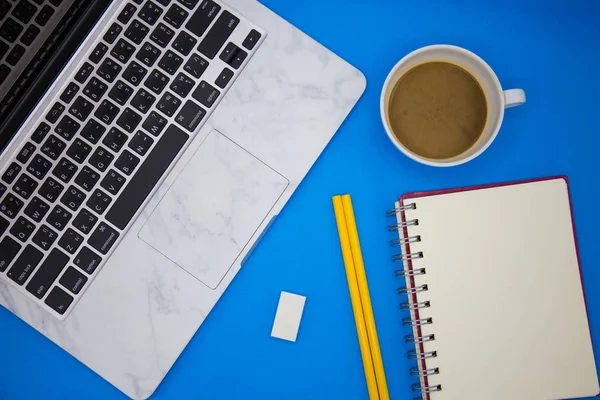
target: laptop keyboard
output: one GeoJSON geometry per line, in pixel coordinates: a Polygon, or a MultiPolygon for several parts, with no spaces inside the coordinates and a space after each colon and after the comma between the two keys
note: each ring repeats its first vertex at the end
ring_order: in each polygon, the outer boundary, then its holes
{"type": "Polygon", "coordinates": [[[57,97],[43,103],[43,112],[19,150],[6,165],[0,176],[0,278],[10,283],[59,318],[64,318],[84,292],[172,163],[207,119],[257,48],[264,33],[231,10],[211,0],[131,0],[122,4],[95,41],[84,43],[87,56],[63,70],[57,97]]]}
{"type": "Polygon", "coordinates": [[[35,54],[48,34],[54,30],[66,10],[73,4],[75,0],[0,0],[0,99],[12,83],[21,73],[29,60],[28,54],[35,54]]]}

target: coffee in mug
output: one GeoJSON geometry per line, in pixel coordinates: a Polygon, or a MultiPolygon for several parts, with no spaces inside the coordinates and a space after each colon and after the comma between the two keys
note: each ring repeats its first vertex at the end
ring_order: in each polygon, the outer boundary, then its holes
{"type": "Polygon", "coordinates": [[[487,101],[481,85],[469,72],[457,65],[448,62],[436,61],[421,64],[413,67],[400,77],[394,86],[389,103],[389,119],[392,131],[401,143],[414,153],[423,157],[436,160],[448,159],[462,154],[474,145],[483,132],[487,116],[487,101]]]}
{"type": "Polygon", "coordinates": [[[390,72],[383,86],[380,101],[380,111],[383,124],[388,137],[399,150],[412,159],[427,165],[444,167],[462,164],[476,157],[488,148],[497,135],[503,120],[505,108],[517,106],[526,102],[523,89],[503,90],[495,73],[480,57],[465,49],[449,45],[432,45],[416,50],[402,58],[390,72]]]}

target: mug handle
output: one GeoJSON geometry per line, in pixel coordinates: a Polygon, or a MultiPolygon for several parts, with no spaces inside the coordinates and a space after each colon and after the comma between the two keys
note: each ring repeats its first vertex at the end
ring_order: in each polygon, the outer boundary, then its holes
{"type": "Polygon", "coordinates": [[[509,108],[518,106],[524,104],[526,101],[526,96],[524,90],[520,89],[512,89],[503,91],[504,95],[505,108],[509,108]]]}

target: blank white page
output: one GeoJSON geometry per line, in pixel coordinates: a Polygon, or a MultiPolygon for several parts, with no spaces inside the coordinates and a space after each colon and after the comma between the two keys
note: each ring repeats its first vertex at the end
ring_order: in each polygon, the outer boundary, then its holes
{"type": "Polygon", "coordinates": [[[427,359],[427,368],[439,367],[439,374],[429,378],[429,385],[442,384],[442,391],[430,394],[430,400],[459,399],[545,400],[596,396],[599,391],[598,381],[577,257],[567,185],[563,178],[544,181],[422,197],[404,200],[404,204],[416,203],[416,210],[406,211],[406,220],[418,219],[419,225],[409,227],[408,235],[421,235],[422,242],[410,244],[410,252],[423,252],[423,258],[413,261],[413,268],[426,268],[426,274],[415,278],[415,285],[428,284],[428,290],[418,294],[418,301],[429,300],[432,307],[421,310],[420,317],[431,317],[434,323],[423,327],[422,335],[435,334],[435,340],[424,344],[424,351],[437,351],[437,358],[427,359]]]}

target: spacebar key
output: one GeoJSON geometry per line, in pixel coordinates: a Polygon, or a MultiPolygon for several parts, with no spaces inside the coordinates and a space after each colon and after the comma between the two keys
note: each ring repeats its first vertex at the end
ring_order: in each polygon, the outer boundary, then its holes
{"type": "Polygon", "coordinates": [[[156,185],[173,160],[177,155],[189,137],[184,131],[173,125],[170,125],[156,144],[154,148],[146,159],[141,165],[107,214],[106,219],[121,230],[125,228],[156,185]]]}

